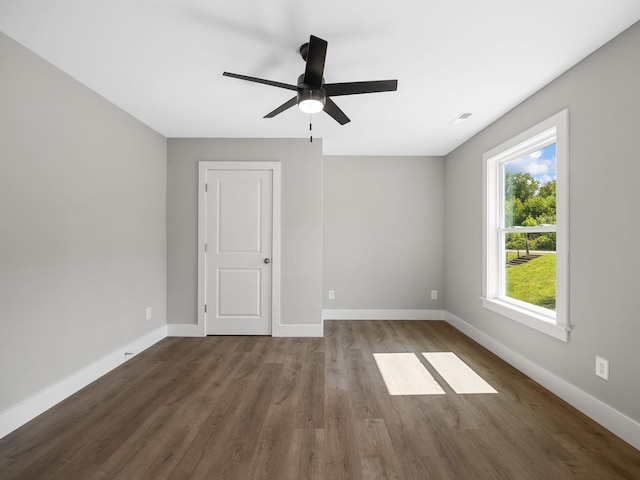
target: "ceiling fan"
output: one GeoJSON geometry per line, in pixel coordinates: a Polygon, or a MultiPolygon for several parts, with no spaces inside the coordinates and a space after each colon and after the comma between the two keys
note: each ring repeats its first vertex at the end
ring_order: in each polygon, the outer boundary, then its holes
{"type": "Polygon", "coordinates": [[[289,84],[248,76],[226,72],[222,73],[225,76],[286,89],[296,91],[295,96],[268,114],[263,118],[272,118],[297,104],[304,113],[316,113],[324,110],[329,115],[339,123],[343,125],[351,121],[346,115],[335,103],[330,97],[348,95],[382,92],[397,91],[397,80],[390,80],[334,83],[324,83],[323,73],[328,42],[311,34],[309,42],[302,45],[299,50],[302,57],[306,63],[305,72],[298,77],[297,85],[289,84]]]}

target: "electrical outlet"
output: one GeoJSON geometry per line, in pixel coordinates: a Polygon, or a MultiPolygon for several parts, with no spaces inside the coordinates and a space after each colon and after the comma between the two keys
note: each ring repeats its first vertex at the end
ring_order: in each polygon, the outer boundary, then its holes
{"type": "Polygon", "coordinates": [[[152,307],[147,307],[146,310],[146,320],[151,320],[152,318],[152,307]]]}
{"type": "Polygon", "coordinates": [[[609,380],[609,362],[608,360],[598,356],[596,356],[595,369],[595,374],[600,377],[607,381],[609,380]]]}
{"type": "Polygon", "coordinates": [[[328,290],[328,299],[332,299],[331,300],[335,299],[335,290],[328,290]]]}
{"type": "Polygon", "coordinates": [[[436,300],[438,297],[438,291],[436,290],[431,290],[431,298],[432,300],[436,300]]]}

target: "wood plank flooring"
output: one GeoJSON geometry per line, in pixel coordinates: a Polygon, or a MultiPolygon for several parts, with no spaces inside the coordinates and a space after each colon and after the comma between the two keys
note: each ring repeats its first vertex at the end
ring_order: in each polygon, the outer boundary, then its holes
{"type": "Polygon", "coordinates": [[[0,479],[156,479],[329,480],[392,479],[545,479],[640,479],[640,452],[613,435],[444,322],[396,321],[327,321],[324,338],[221,337],[165,339],[0,441],[0,479]],[[500,393],[457,396],[421,355],[421,360],[445,390],[446,395],[389,397],[372,353],[452,351],[500,393]]]}

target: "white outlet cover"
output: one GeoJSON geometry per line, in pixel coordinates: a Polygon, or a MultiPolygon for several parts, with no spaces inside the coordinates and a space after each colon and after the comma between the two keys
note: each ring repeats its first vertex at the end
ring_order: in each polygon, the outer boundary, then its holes
{"type": "Polygon", "coordinates": [[[151,320],[152,316],[152,307],[147,307],[146,310],[146,320],[151,320]]]}
{"type": "Polygon", "coordinates": [[[598,356],[596,356],[595,370],[595,374],[605,380],[609,381],[609,362],[608,360],[598,356]]]}

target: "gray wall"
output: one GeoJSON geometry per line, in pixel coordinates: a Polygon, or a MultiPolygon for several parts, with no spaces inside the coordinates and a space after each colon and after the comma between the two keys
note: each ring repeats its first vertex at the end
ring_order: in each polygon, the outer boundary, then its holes
{"type": "Polygon", "coordinates": [[[442,309],[444,305],[444,157],[327,156],[324,160],[324,240],[323,303],[324,309],[379,309],[386,310],[425,309],[442,309]],[[439,298],[431,301],[430,290],[439,290],[439,298]],[[335,300],[328,300],[328,289],[335,289],[335,300]]]}
{"type": "Polygon", "coordinates": [[[90,363],[166,324],[166,275],[165,199],[166,195],[166,139],[142,124],[4,35],[0,35],[0,412],[56,383],[90,363]],[[153,320],[145,321],[146,306],[153,307],[153,320]]]}
{"type": "Polygon", "coordinates": [[[446,161],[446,306],[447,310],[539,365],[634,419],[640,422],[640,350],[637,345],[640,338],[638,287],[640,283],[640,257],[636,251],[640,230],[638,226],[638,180],[640,176],[640,121],[637,116],[640,111],[640,24],[636,24],[476,136],[448,155],[446,161]],[[566,344],[481,308],[482,180],[482,156],[484,152],[564,108],[569,108],[570,218],[570,322],[573,328],[570,341],[566,344]],[[595,354],[610,360],[610,382],[605,382],[594,375],[595,354]]]}
{"type": "Polygon", "coordinates": [[[281,161],[282,174],[281,305],[281,324],[321,325],[322,237],[322,142],[317,140],[312,143],[307,139],[168,139],[167,237],[167,296],[168,322],[172,324],[197,324],[197,265],[198,161],[281,161]]]}

